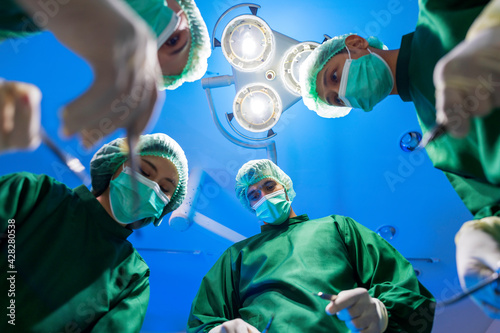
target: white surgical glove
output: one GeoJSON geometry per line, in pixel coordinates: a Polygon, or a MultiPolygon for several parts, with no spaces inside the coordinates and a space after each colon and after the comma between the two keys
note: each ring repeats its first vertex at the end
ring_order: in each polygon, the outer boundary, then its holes
{"type": "Polygon", "coordinates": [[[434,72],[434,82],[436,90],[436,122],[445,125],[449,133],[457,137],[463,137],[468,134],[471,117],[484,116],[490,113],[493,108],[500,107],[500,0],[495,0],[488,5],[470,28],[466,39],[458,45],[437,63],[434,72]]]}
{"type": "Polygon", "coordinates": [[[336,313],[338,318],[346,323],[347,327],[353,332],[374,333],[380,333],[386,330],[388,323],[388,314],[385,306],[380,300],[371,297],[366,289],[362,288],[355,288],[357,289],[346,290],[339,293],[336,299],[329,304],[325,309],[326,313],[330,315],[336,313]]]}
{"type": "Polygon", "coordinates": [[[40,91],[36,86],[27,83],[2,81],[0,84],[0,152],[9,150],[24,149],[36,149],[39,145],[41,141],[40,134],[40,104],[42,95],[40,91]]]}
{"type": "Polygon", "coordinates": [[[208,332],[210,333],[260,333],[255,327],[247,323],[241,319],[235,319],[226,322],[220,325],[215,327],[208,332]]]}
{"type": "MultiPolygon", "coordinates": [[[[156,41],[145,22],[122,1],[116,0],[72,0],[61,4],[55,0],[53,10],[58,12],[54,15],[49,15],[45,26],[40,27],[50,30],[62,43],[87,60],[94,71],[95,79],[88,91],[67,106],[62,113],[64,126],[63,131],[66,135],[81,134],[85,146],[92,146],[105,136],[119,128],[127,128],[131,136],[136,137],[142,132],[151,116],[157,97],[157,85],[160,81],[160,73],[157,55],[156,41]]],[[[16,0],[30,15],[47,11],[45,2],[36,0],[16,0]]]]}
{"type": "MultiPolygon", "coordinates": [[[[499,268],[500,260],[500,217],[488,217],[480,220],[472,221],[465,223],[457,234],[456,239],[456,252],[457,268],[458,274],[462,288],[469,288],[489,277],[499,268]]],[[[494,290],[499,287],[497,283],[493,283],[488,286],[472,294],[472,298],[487,315],[495,319],[500,319],[500,294],[494,290]]]]}

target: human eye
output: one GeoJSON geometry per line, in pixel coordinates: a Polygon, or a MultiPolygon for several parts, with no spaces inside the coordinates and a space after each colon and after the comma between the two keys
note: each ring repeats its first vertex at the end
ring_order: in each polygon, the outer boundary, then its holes
{"type": "Polygon", "coordinates": [[[331,76],[332,80],[335,82],[339,81],[338,80],[337,72],[335,71],[334,71],[331,76]]]}
{"type": "Polygon", "coordinates": [[[166,45],[171,46],[175,46],[178,42],[180,38],[180,36],[178,35],[177,35],[170,37],[165,43],[166,45]]]}
{"type": "Polygon", "coordinates": [[[341,106],[345,106],[345,104],[338,96],[338,94],[335,98],[335,100],[336,104],[341,106]]]}
{"type": "Polygon", "coordinates": [[[266,189],[269,191],[271,191],[275,189],[276,185],[276,183],[274,182],[270,182],[266,184],[266,189]]]}
{"type": "Polygon", "coordinates": [[[248,193],[247,197],[250,202],[255,201],[258,199],[258,192],[256,191],[252,191],[248,193]]]}
{"type": "Polygon", "coordinates": [[[144,176],[149,178],[150,176],[151,175],[142,168],[139,168],[141,174],[144,176]]]}

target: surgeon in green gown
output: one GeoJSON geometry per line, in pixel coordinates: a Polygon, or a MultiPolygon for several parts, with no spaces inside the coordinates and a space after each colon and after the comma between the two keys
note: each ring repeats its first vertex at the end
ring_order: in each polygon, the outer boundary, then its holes
{"type": "Polygon", "coordinates": [[[150,224],[159,225],[164,215],[178,207],[185,197],[187,181],[187,161],[182,149],[173,139],[162,133],[141,136],[137,150],[140,160],[140,170],[136,172],[129,167],[126,139],[117,139],[105,145],[96,153],[91,162],[92,192],[83,185],[73,189],[48,176],[24,172],[0,176],[0,230],[2,234],[0,270],[1,306],[4,312],[0,325],[0,332],[140,332],[148,304],[150,291],[149,282],[150,271],[147,264],[127,239],[134,230],[150,224]],[[131,175],[135,172],[138,178],[137,187],[131,183],[131,175]]]}
{"type": "MultiPolygon", "coordinates": [[[[397,95],[404,101],[414,103],[422,132],[427,133],[436,123],[436,89],[432,80],[437,62],[463,41],[471,25],[489,1],[455,0],[420,0],[418,22],[415,31],[402,37],[400,49],[387,50],[379,40],[373,37],[366,39],[353,33],[332,38],[317,48],[305,62],[301,69],[301,82],[303,99],[308,108],[325,117],[344,117],[353,108],[371,111],[375,105],[390,94],[397,95]]],[[[435,167],[443,171],[475,219],[500,215],[500,110],[496,108],[484,113],[482,117],[474,117],[470,119],[469,131],[465,137],[458,138],[447,133],[425,147],[435,167]]],[[[457,107],[460,111],[474,108],[477,99],[491,98],[500,93],[498,80],[487,75],[471,90],[479,95],[466,98],[457,107]]]]}
{"type": "Polygon", "coordinates": [[[272,317],[270,332],[302,333],[307,332],[364,332],[368,333],[391,332],[432,332],[435,299],[419,282],[410,263],[396,250],[378,235],[349,218],[337,215],[311,220],[305,214],[297,216],[291,207],[291,203],[295,196],[292,180],[270,160],[252,160],[241,167],[236,178],[236,193],[243,206],[249,209],[264,223],[259,234],[237,243],[227,249],[203,279],[196,297],[193,301],[188,323],[188,332],[252,332],[262,332],[272,317]],[[338,295],[331,303],[312,294],[320,292],[338,295]]]}

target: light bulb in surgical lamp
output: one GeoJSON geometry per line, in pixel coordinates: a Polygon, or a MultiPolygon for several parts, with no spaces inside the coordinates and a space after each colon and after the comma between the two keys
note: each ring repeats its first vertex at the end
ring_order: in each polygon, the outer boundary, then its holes
{"type": "Polygon", "coordinates": [[[313,50],[321,44],[314,42],[304,42],[293,46],[285,52],[285,54],[282,59],[281,68],[281,72],[283,80],[286,86],[290,92],[297,96],[301,95],[299,76],[300,68],[303,63],[307,57],[311,54],[313,50]]]}
{"type": "Polygon", "coordinates": [[[278,122],[282,112],[282,107],[281,100],[275,90],[268,86],[263,84],[254,84],[243,87],[237,94],[233,104],[233,110],[236,121],[245,129],[252,132],[260,132],[268,130],[278,122]]]}
{"type": "Polygon", "coordinates": [[[225,28],[222,35],[221,45],[224,56],[231,65],[239,70],[247,72],[254,71],[263,67],[269,62],[274,48],[274,39],[272,31],[265,21],[254,15],[242,15],[231,20],[225,28]]]}

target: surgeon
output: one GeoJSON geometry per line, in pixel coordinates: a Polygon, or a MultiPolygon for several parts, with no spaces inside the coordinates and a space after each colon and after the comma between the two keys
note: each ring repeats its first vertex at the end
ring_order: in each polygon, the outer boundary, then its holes
{"type": "Polygon", "coordinates": [[[325,117],[337,117],[347,115],[352,107],[371,112],[375,105],[391,94],[398,94],[403,101],[414,102],[422,131],[425,135],[438,124],[444,124],[448,132],[427,145],[426,150],[435,167],[443,171],[459,196],[476,220],[493,216],[500,216],[500,125],[500,110],[494,107],[499,106],[500,84],[498,53],[498,34],[493,25],[485,25],[475,20],[480,13],[498,18],[498,1],[486,8],[487,1],[451,1],[421,0],[418,23],[414,32],[403,36],[400,49],[386,50],[380,41],[372,37],[365,39],[359,35],[349,34],[335,37],[318,47],[304,63],[301,69],[301,83],[304,102],[312,110],[325,117]],[[460,45],[468,33],[471,39],[460,45]],[[436,107],[441,111],[437,114],[436,107]]]}
{"type": "Polygon", "coordinates": [[[131,136],[135,137],[141,133],[150,119],[157,97],[157,85],[162,89],[175,89],[185,82],[192,82],[202,77],[207,70],[207,59],[210,54],[210,43],[207,29],[194,0],[170,0],[166,3],[162,0],[73,0],[68,2],[27,0],[7,0],[0,3],[0,39],[25,37],[44,29],[50,30],[64,44],[89,62],[95,74],[95,79],[91,87],[82,96],[65,107],[62,113],[64,134],[68,135],[81,134],[84,145],[91,146],[104,135],[101,129],[103,121],[108,129],[110,124],[117,128],[127,128],[131,136]],[[116,106],[117,101],[127,100],[128,112],[124,115],[123,108],[116,106]]]}
{"type": "MultiPolygon", "coordinates": [[[[433,83],[434,68],[438,61],[464,39],[469,27],[482,10],[487,1],[453,1],[449,2],[431,1],[420,1],[420,10],[419,19],[415,32],[403,36],[400,49],[386,50],[381,42],[373,36],[367,39],[354,34],[347,34],[330,39],[315,50],[304,63],[301,69],[301,80],[304,102],[311,109],[326,117],[337,117],[347,115],[352,107],[371,112],[374,106],[390,94],[397,94],[405,101],[412,101],[415,105],[422,132],[426,133],[436,125],[435,90],[433,83]]],[[[435,167],[443,171],[475,218],[480,218],[500,214],[500,138],[499,134],[500,112],[495,109],[483,117],[470,118],[470,130],[465,138],[457,138],[446,134],[429,144],[426,149],[435,167]]],[[[492,81],[492,76],[486,76],[480,85],[474,88],[480,98],[493,89],[498,93],[500,83],[492,81]]],[[[475,105],[476,100],[471,98],[455,108],[466,110],[475,105]]]]}
{"type": "Polygon", "coordinates": [[[0,266],[1,272],[2,307],[7,313],[0,323],[0,332],[139,332],[143,322],[149,299],[149,267],[127,239],[134,230],[151,224],[158,226],[165,215],[178,207],[185,197],[188,171],[187,161],[182,149],[173,139],[162,133],[140,136],[136,153],[140,158],[140,168],[137,172],[130,169],[126,139],[117,139],[99,149],[91,161],[92,191],[83,186],[72,189],[48,176],[23,172],[0,177],[0,227],[2,234],[0,248],[2,259],[0,266]],[[132,183],[131,178],[135,172],[138,183],[132,183]]]}
{"type": "MultiPolygon", "coordinates": [[[[434,83],[436,87],[436,97],[437,121],[445,126],[448,132],[455,137],[464,137],[469,133],[474,117],[487,115],[500,106],[500,0],[496,0],[489,3],[470,27],[464,40],[438,62],[434,71],[434,83]]],[[[467,222],[462,226],[455,239],[456,243],[456,249],[457,271],[461,284],[464,289],[473,287],[500,270],[500,217],[492,216],[467,222]]],[[[500,284],[493,283],[479,291],[472,294],[473,300],[487,315],[494,319],[500,319],[500,284]]],[[[497,153],[499,148],[497,144],[497,153]]]]}
{"type": "Polygon", "coordinates": [[[188,332],[232,333],[241,332],[261,332],[271,320],[270,331],[291,333],[316,332],[359,332],[368,333],[391,332],[432,332],[435,299],[419,282],[410,263],[388,243],[373,232],[347,217],[333,215],[318,219],[310,220],[307,215],[296,215],[291,205],[295,195],[291,178],[271,161],[265,159],[249,161],[241,167],[236,177],[236,194],[243,206],[255,214],[263,223],[261,233],[235,244],[226,250],[204,278],[192,306],[188,324],[188,332]],[[319,292],[337,295],[336,299],[329,302],[314,295],[319,292]]]}

